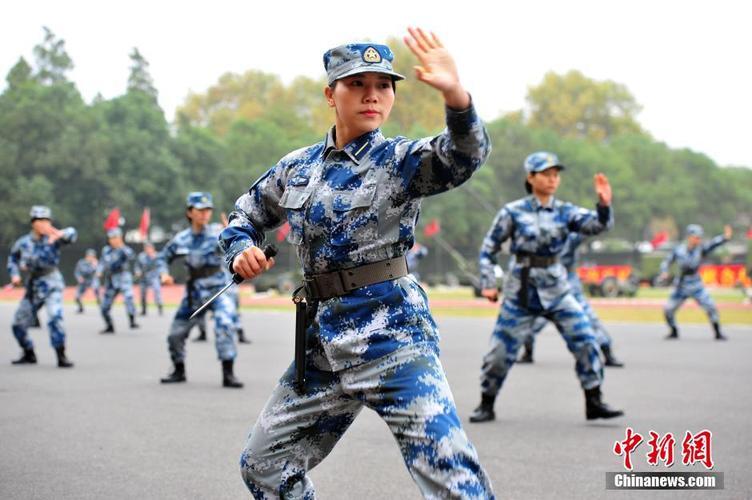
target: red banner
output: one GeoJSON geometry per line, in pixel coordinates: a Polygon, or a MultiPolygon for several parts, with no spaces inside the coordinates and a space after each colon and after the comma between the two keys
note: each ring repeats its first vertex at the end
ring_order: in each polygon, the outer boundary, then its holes
{"type": "Polygon", "coordinates": [[[704,284],[721,286],[726,287],[732,287],[737,285],[737,283],[743,283],[747,286],[750,286],[750,278],[747,274],[743,264],[721,264],[717,265],[701,265],[699,272],[704,284]]]}
{"type": "Polygon", "coordinates": [[[578,267],[577,271],[580,279],[584,284],[600,284],[604,278],[614,276],[620,281],[624,281],[628,279],[633,269],[631,265],[596,265],[594,266],[584,266],[578,267]]]}
{"type": "Polygon", "coordinates": [[[104,227],[105,231],[115,228],[119,227],[120,223],[121,214],[120,213],[119,208],[114,208],[108,215],[104,223],[104,227]]]}
{"type": "Polygon", "coordinates": [[[440,223],[438,219],[432,219],[424,228],[423,232],[425,237],[431,237],[439,233],[441,229],[440,228],[440,223]]]}
{"type": "Polygon", "coordinates": [[[148,240],[148,234],[150,223],[150,208],[144,208],[141,218],[139,227],[139,231],[144,241],[148,240]]]}

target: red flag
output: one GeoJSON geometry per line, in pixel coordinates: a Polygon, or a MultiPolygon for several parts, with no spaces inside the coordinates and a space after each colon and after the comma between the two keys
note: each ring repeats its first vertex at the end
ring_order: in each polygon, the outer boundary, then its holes
{"type": "Polygon", "coordinates": [[[285,222],[277,231],[276,234],[276,238],[277,242],[280,242],[284,240],[290,231],[290,227],[289,222],[285,222]]]}
{"type": "Polygon", "coordinates": [[[105,231],[115,228],[119,227],[120,223],[121,214],[120,213],[119,208],[115,207],[117,208],[112,209],[106,219],[104,223],[104,227],[105,231]]]}
{"type": "Polygon", "coordinates": [[[438,219],[432,219],[424,228],[423,232],[425,237],[431,237],[439,233],[441,229],[440,227],[440,223],[438,219]]]}
{"type": "Polygon", "coordinates": [[[669,236],[668,231],[660,231],[655,234],[653,238],[650,242],[653,248],[657,248],[661,245],[665,243],[669,240],[669,236]]]}
{"type": "Polygon", "coordinates": [[[150,223],[150,210],[148,207],[144,209],[141,218],[139,228],[139,232],[143,240],[147,240],[150,223]]]}
{"type": "Polygon", "coordinates": [[[752,239],[752,227],[750,227],[746,233],[746,237],[749,239],[752,239]]]}

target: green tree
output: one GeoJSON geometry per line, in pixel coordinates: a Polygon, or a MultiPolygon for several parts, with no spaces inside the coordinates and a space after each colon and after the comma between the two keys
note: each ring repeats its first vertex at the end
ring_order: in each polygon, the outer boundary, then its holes
{"type": "Polygon", "coordinates": [[[35,56],[37,69],[36,77],[42,84],[53,84],[65,81],[67,80],[65,73],[73,68],[73,62],[65,50],[65,43],[62,39],[58,39],[49,28],[44,27],[44,41],[40,44],[34,47],[33,51],[35,56]]]}
{"type": "Polygon", "coordinates": [[[129,57],[131,61],[130,73],[128,79],[127,92],[142,92],[152,97],[155,102],[157,101],[158,92],[154,85],[153,79],[149,71],[149,64],[137,48],[134,47],[129,57]]]}
{"type": "Polygon", "coordinates": [[[644,133],[635,118],[641,108],[632,95],[625,86],[609,80],[599,81],[588,78],[578,71],[572,70],[563,75],[552,72],[547,73],[540,84],[529,88],[527,98],[530,109],[529,125],[548,128],[566,137],[581,137],[601,141],[622,133],[644,133]]]}

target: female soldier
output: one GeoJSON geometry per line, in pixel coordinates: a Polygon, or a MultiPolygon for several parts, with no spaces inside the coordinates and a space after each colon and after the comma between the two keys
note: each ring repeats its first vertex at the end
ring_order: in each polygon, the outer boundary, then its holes
{"type": "Polygon", "coordinates": [[[135,321],[136,311],[133,294],[133,279],[130,267],[135,257],[134,251],[124,243],[122,231],[119,227],[107,229],[108,244],[103,247],[98,267],[97,277],[104,286],[103,298],[100,307],[102,316],[105,321],[105,329],[99,333],[111,334],[115,332],[110,312],[113,302],[119,293],[123,294],[131,330],[140,327],[135,321]]]}
{"type": "MultiPolygon", "coordinates": [[[[218,291],[225,284],[226,272],[222,266],[223,258],[217,240],[219,229],[214,225],[209,224],[213,211],[213,201],[210,193],[202,192],[191,192],[186,198],[186,218],[190,221],[191,227],[179,232],[162,248],[157,258],[162,283],[169,285],[175,282],[169,272],[169,264],[178,257],[184,257],[188,278],[185,295],[174,317],[167,340],[170,354],[174,367],[172,373],[161,379],[161,383],[180,383],[186,381],[185,370],[185,342],[193,325],[199,322],[206,313],[191,321],[190,317],[194,310],[218,291]]],[[[234,388],[242,388],[243,384],[234,376],[234,360],[237,353],[233,338],[234,328],[235,302],[226,294],[218,297],[211,305],[215,323],[215,344],[218,357],[222,364],[223,387],[234,388]]]]}
{"type": "Polygon", "coordinates": [[[520,345],[529,333],[534,319],[542,316],[554,322],[576,360],[576,371],[585,393],[587,419],[610,418],[622,415],[621,411],[612,409],[601,401],[602,366],[594,333],[585,313],[571,292],[565,268],[559,260],[569,233],[598,234],[613,224],[611,207],[611,188],[604,174],[597,174],[594,179],[598,199],[597,212],[588,210],[557,200],[553,196],[560,183],[559,171],[564,169],[556,156],[547,152],[536,152],[525,158],[524,169],[527,174],[525,187],[531,195],[505,205],[497,215],[483,242],[480,253],[481,294],[493,302],[499,299],[493,271],[502,243],[510,237],[513,256],[504,291],[505,298],[491,340],[491,348],[483,360],[481,380],[481,403],[470,417],[470,422],[483,422],[495,419],[493,408],[495,399],[509,371],[515,362],[520,345]]]}
{"type": "Polygon", "coordinates": [[[32,207],[30,213],[31,232],[18,239],[13,246],[8,258],[8,271],[13,286],[22,286],[21,272],[27,273],[26,292],[13,318],[12,331],[23,352],[20,358],[11,362],[16,365],[37,363],[32,341],[27,330],[32,324],[36,311],[46,304],[48,316],[48,326],[51,344],[56,351],[58,359],[58,367],[65,368],[73,367],[65,352],[65,332],[63,326],[63,317],[62,296],[64,288],[63,278],[58,268],[61,246],[77,241],[77,232],[72,226],[61,230],[54,227],[51,221],[51,210],[45,206],[38,205],[32,207]]]}
{"type": "Polygon", "coordinates": [[[415,141],[384,138],[379,129],[391,111],[395,96],[395,82],[404,78],[392,70],[393,53],[387,46],[370,43],[350,44],[331,49],[323,56],[329,84],[324,90],[328,105],[335,110],[335,123],[323,141],[287,155],[256,182],[238,202],[220,239],[232,270],[248,280],[272,266],[259,247],[266,232],[288,221],[291,227],[287,240],[295,245],[305,273],[305,297],[314,312],[307,334],[306,387],[295,386],[293,366],[283,375],[252,431],[241,459],[242,476],[255,498],[314,498],[313,485],[307,473],[329,453],[364,405],[376,411],[386,422],[397,441],[411,475],[425,497],[491,498],[491,485],[459,421],[449,386],[438,358],[438,333],[422,289],[407,273],[404,255],[414,242],[414,228],[422,198],[448,190],[464,182],[485,161],[490,149],[487,134],[458,78],[454,60],[435,35],[411,28],[405,42],[422,64],[416,68],[417,78],[444,94],[447,129],[438,136],[415,141]]]}
{"type": "Polygon", "coordinates": [[[659,280],[663,281],[667,280],[669,268],[674,261],[680,270],[674,282],[675,288],[664,308],[664,313],[670,332],[666,339],[678,339],[678,331],[675,319],[675,312],[687,298],[693,298],[705,311],[713,327],[716,340],[727,340],[720,330],[718,310],[703,284],[702,279],[698,272],[702,260],[718,247],[730,240],[733,233],[731,226],[724,226],[724,233],[713,238],[707,242],[702,242],[703,232],[702,227],[696,224],[690,224],[686,229],[686,242],[677,246],[666,258],[661,264],[659,280]]]}

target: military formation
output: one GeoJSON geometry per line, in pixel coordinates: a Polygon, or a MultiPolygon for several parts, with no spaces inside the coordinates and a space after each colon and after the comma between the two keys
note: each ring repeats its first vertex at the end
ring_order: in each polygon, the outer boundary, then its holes
{"type": "MultiPolygon", "coordinates": [[[[214,205],[210,192],[189,192],[184,208],[188,227],[174,235],[159,251],[148,241],[138,256],[125,242],[120,226],[106,230],[107,243],[99,253],[90,248],[75,268],[78,313],[84,313],[84,296],[91,287],[104,322],[103,335],[117,332],[111,309],[117,295],[123,295],[129,328],[137,328],[133,268],[140,288],[141,314],[146,316],[149,290],[160,315],[164,312],[160,286],[174,284],[169,265],[180,259],[186,271],[185,291],[166,336],[171,369],[160,383],[177,384],[188,381],[186,342],[193,327],[200,329],[198,340],[207,340],[207,314],[211,314],[223,388],[243,388],[234,371],[238,342],[247,343],[240,318],[237,286],[222,294],[225,284],[255,278],[276,264],[262,249],[266,233],[288,222],[287,240],[297,253],[305,278],[292,297],[296,307],[296,353],[252,428],[240,460],[242,478],[254,498],[313,498],[316,492],[308,472],[329,454],[364,407],[374,409],[392,432],[411,476],[426,498],[494,498],[493,486],[464,430],[439,357],[439,333],[414,267],[428,251],[415,243],[415,227],[423,198],[447,192],[467,181],[485,162],[492,150],[488,135],[468,92],[462,86],[453,58],[436,35],[412,28],[404,41],[418,60],[416,78],[439,92],[445,102],[446,130],[435,136],[417,140],[384,137],[380,129],[394,105],[397,83],[406,77],[394,71],[391,48],[371,42],[337,46],[324,54],[326,104],[335,111],[335,123],[320,142],[289,153],[240,195],[226,224],[211,223],[214,205]]],[[[603,173],[593,176],[594,208],[580,207],[554,197],[566,169],[555,153],[540,151],[525,157],[520,174],[528,195],[504,205],[493,220],[480,248],[479,267],[481,296],[501,304],[487,352],[480,363],[480,403],[468,418],[472,424],[495,420],[495,400],[515,362],[533,363],[534,338],[551,322],[575,360],[575,374],[582,388],[586,419],[611,419],[625,414],[603,400],[604,368],[625,366],[614,354],[612,339],[586,299],[577,272],[577,249],[587,238],[611,229],[615,222],[611,183],[603,173]],[[510,260],[501,294],[494,270],[504,242],[509,242],[510,260]]],[[[62,247],[77,240],[75,228],[55,229],[49,207],[33,206],[30,213],[31,231],[13,244],[7,267],[13,284],[27,289],[13,319],[12,330],[23,353],[13,364],[36,364],[36,354],[28,332],[39,309],[46,307],[50,340],[62,369],[74,366],[67,357],[62,303],[63,279],[58,267],[62,247]]],[[[717,311],[697,271],[704,258],[732,237],[728,225],[723,234],[703,243],[702,227],[690,225],[686,241],[675,248],[660,267],[665,278],[674,262],[680,269],[664,312],[672,340],[680,337],[674,313],[687,298],[694,298],[705,310],[718,340],[724,340],[717,311]]]]}

